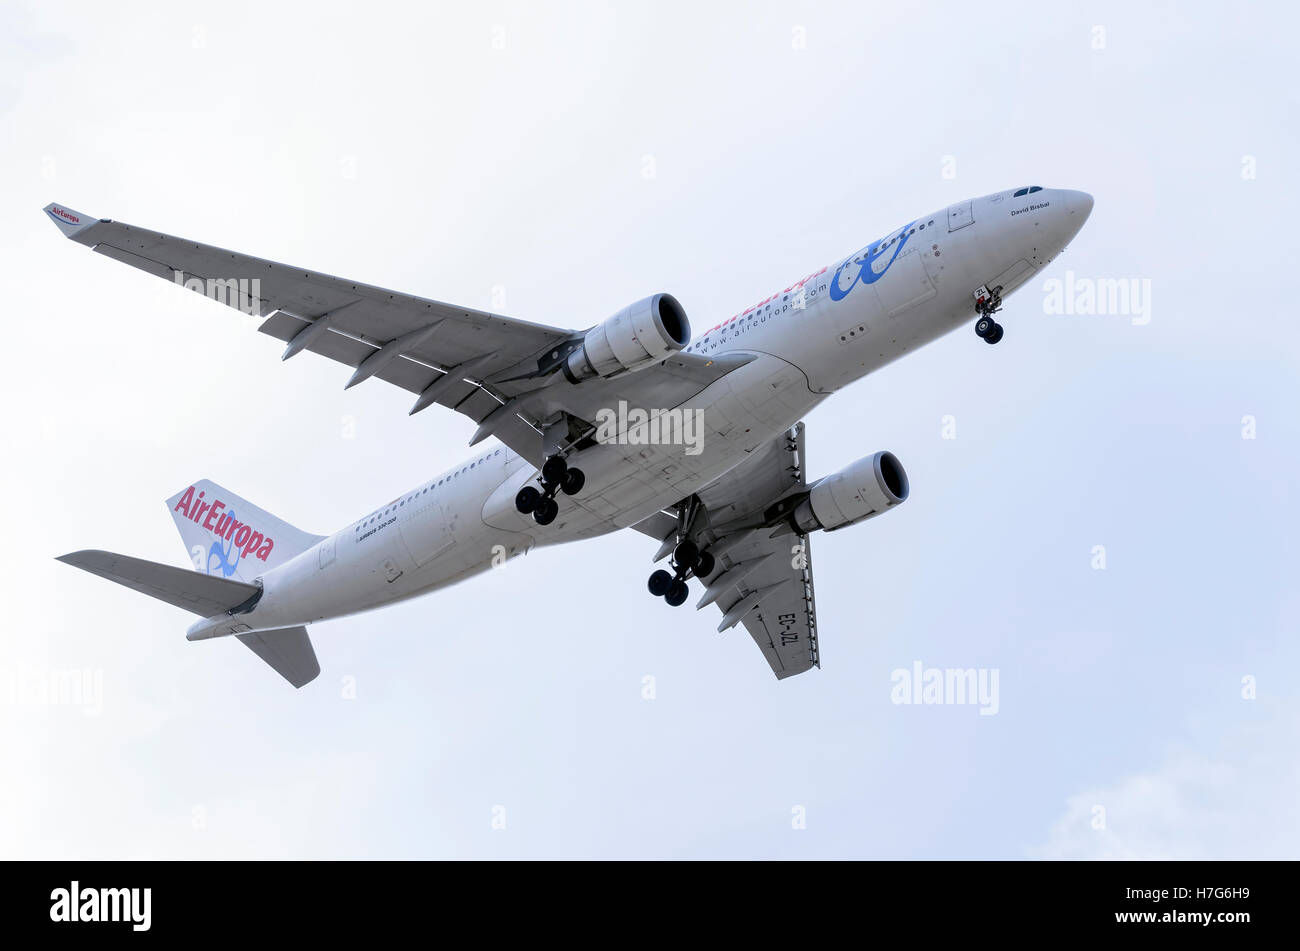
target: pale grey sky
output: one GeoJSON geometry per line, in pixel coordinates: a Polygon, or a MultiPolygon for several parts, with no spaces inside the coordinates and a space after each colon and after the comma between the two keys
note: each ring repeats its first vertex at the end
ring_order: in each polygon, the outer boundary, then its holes
{"type": "Polygon", "coordinates": [[[426,12],[381,3],[313,5],[313,16],[264,3],[51,3],[0,7],[0,244],[7,288],[8,537],[2,556],[7,622],[0,644],[0,856],[32,857],[835,856],[839,857],[1294,856],[1300,851],[1296,520],[1298,338],[1292,301],[1297,155],[1296,15],[1287,3],[1025,4],[441,4],[426,12]],[[376,613],[313,627],[322,676],[297,693],[236,643],[186,643],[188,615],[54,562],[55,554],[93,546],[184,565],[186,555],[162,500],[207,476],[308,531],[328,531],[468,454],[469,421],[433,411],[407,418],[408,395],[374,383],[343,392],[346,370],[317,360],[288,362],[250,320],[66,242],[39,209],[48,202],[398,289],[556,325],[587,326],[651,291],[672,291],[700,329],[921,213],[958,199],[1031,182],[1088,190],[1097,208],[1071,249],[1007,303],[996,349],[962,330],[841,393],[806,419],[813,476],[886,448],[908,467],[912,499],[886,517],[813,541],[823,669],[778,684],[743,630],[716,635],[714,613],[670,609],[644,593],[654,545],[632,532],[533,554],[456,588],[376,613]],[[893,705],[890,674],[913,664],[998,670],[1000,710],[893,705]],[[1045,314],[1045,279],[1149,280],[1151,317],[1045,314]],[[10,685],[76,668],[103,678],[100,710],[33,702],[10,685]],[[579,582],[587,597],[562,624],[551,619],[579,582]]]}

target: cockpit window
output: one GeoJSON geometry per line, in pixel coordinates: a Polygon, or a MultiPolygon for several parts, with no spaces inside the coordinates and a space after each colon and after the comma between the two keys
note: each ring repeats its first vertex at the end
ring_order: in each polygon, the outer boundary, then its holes
{"type": "Polygon", "coordinates": [[[1033,186],[1025,187],[1017,190],[1013,193],[1013,197],[1022,197],[1028,194],[1040,191],[1042,190],[1041,186],[1033,186]]]}

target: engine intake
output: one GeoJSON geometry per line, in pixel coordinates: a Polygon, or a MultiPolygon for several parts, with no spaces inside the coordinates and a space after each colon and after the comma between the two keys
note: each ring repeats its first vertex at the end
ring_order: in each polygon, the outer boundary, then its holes
{"type": "Polygon", "coordinates": [[[668,293],[659,293],[630,305],[588,331],[581,344],[569,354],[564,365],[564,373],[573,384],[592,378],[607,378],[641,369],[657,363],[686,346],[691,336],[689,321],[680,303],[668,293]]]}
{"type": "Polygon", "coordinates": [[[789,514],[789,524],[799,534],[808,534],[816,530],[833,531],[876,516],[906,500],[909,493],[909,482],[904,469],[897,457],[886,450],[857,461],[836,473],[817,481],[789,514]]]}

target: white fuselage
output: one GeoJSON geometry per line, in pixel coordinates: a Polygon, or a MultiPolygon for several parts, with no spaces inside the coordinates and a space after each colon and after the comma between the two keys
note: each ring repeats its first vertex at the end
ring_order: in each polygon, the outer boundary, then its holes
{"type": "MultiPolygon", "coordinates": [[[[264,594],[254,610],[237,618],[253,630],[282,628],[366,610],[455,583],[529,549],[597,536],[630,526],[700,490],[745,459],[746,453],[792,426],[831,393],[952,330],[973,323],[976,287],[1002,285],[1004,298],[1055,257],[1079,229],[1093,202],[1083,193],[1046,188],[1020,197],[1003,191],[928,214],[697,336],[687,350],[710,357],[737,351],[757,356],[678,407],[645,407],[704,411],[698,455],[684,452],[681,445],[599,443],[568,457],[586,474],[586,485],[576,497],[562,496],[558,518],[545,527],[515,509],[515,495],[538,471],[512,450],[499,445],[438,476],[340,530],[262,577],[264,594]]],[[[216,620],[198,623],[206,637],[228,633],[216,620]]]]}

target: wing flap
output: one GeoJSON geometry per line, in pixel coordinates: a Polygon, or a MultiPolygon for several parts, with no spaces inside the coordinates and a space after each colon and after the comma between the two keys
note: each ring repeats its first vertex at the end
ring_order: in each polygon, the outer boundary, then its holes
{"type": "Polygon", "coordinates": [[[154,276],[174,281],[176,271],[167,265],[141,256],[125,250],[107,245],[102,244],[95,247],[96,251],[111,259],[146,272],[154,276]]]}
{"type": "Polygon", "coordinates": [[[779,585],[742,617],[741,622],[763,654],[778,679],[783,679],[820,666],[810,545],[808,539],[788,534],[773,539],[765,537],[741,548],[746,557],[753,557],[760,549],[775,554],[742,582],[742,588],[762,592],[772,585],[779,585]]]}

